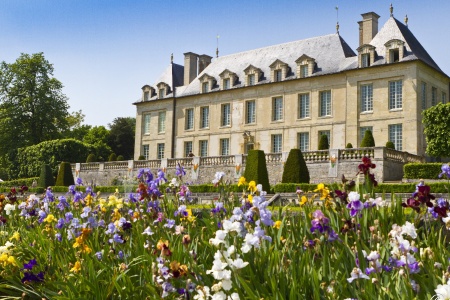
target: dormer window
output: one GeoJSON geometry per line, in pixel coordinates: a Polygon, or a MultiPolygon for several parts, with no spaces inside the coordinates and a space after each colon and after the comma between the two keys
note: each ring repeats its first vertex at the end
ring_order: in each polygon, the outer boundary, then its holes
{"type": "Polygon", "coordinates": [[[222,73],[218,74],[221,79],[221,89],[223,90],[227,90],[233,87],[234,85],[234,84],[238,78],[236,74],[227,69],[225,69],[222,73]]]}
{"type": "Polygon", "coordinates": [[[297,77],[300,78],[305,78],[311,76],[313,73],[315,65],[315,59],[312,58],[304,54],[295,61],[297,64],[297,77]]]}
{"type": "Polygon", "coordinates": [[[148,85],[146,85],[142,87],[142,92],[143,90],[142,97],[142,101],[149,101],[155,94],[155,89],[152,87],[148,85]]]}
{"type": "Polygon", "coordinates": [[[204,82],[202,85],[202,93],[207,93],[209,90],[209,84],[208,82],[204,82]]]}
{"type": "Polygon", "coordinates": [[[149,101],[150,99],[150,92],[149,91],[145,91],[144,94],[144,101],[149,101]]]}
{"type": "Polygon", "coordinates": [[[158,99],[162,99],[166,97],[169,94],[170,90],[170,86],[167,84],[163,82],[161,82],[157,84],[158,92],[158,99]]]}
{"type": "Polygon", "coordinates": [[[166,89],[163,88],[159,89],[158,96],[159,100],[160,99],[164,98],[165,92],[165,90],[166,89]]]}
{"type": "Polygon", "coordinates": [[[262,72],[259,68],[254,67],[253,65],[249,65],[244,71],[244,72],[246,76],[246,85],[248,86],[252,86],[258,83],[259,81],[259,79],[263,73],[262,72]]]}
{"type": "Polygon", "coordinates": [[[404,46],[405,42],[396,38],[385,43],[386,51],[386,63],[393,63],[401,61],[404,55],[404,46]]]}
{"type": "Polygon", "coordinates": [[[358,64],[360,68],[363,68],[371,66],[375,61],[375,47],[369,44],[364,44],[357,48],[358,54],[358,64]]]}
{"type": "Polygon", "coordinates": [[[272,81],[274,82],[278,82],[284,80],[288,76],[290,69],[289,70],[289,65],[277,59],[276,61],[272,63],[269,67],[271,68],[272,76],[272,81]]]}
{"type": "Polygon", "coordinates": [[[211,76],[206,73],[205,73],[199,78],[200,84],[200,92],[202,93],[206,93],[210,92],[213,88],[215,83],[215,81],[214,77],[211,76]]]}

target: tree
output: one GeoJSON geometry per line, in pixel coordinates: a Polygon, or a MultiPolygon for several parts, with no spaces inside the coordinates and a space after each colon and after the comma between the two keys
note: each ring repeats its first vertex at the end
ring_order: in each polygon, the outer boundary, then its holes
{"type": "Polygon", "coordinates": [[[75,184],[74,179],[72,172],[70,163],[68,162],[61,162],[58,173],[56,181],[56,186],[68,186],[73,185],[75,184]]]}
{"type": "Polygon", "coordinates": [[[54,66],[47,61],[42,53],[31,54],[23,54],[13,63],[9,64],[3,61],[0,65],[0,155],[4,155],[9,151],[23,147],[37,144],[43,141],[61,138],[61,133],[68,129],[67,115],[69,115],[68,110],[67,98],[62,92],[63,84],[53,77],[54,66]]]}
{"type": "Polygon", "coordinates": [[[85,115],[81,112],[83,111],[79,110],[70,114],[70,115],[66,117],[69,127],[67,131],[63,133],[65,139],[66,138],[72,138],[76,139],[80,141],[83,141],[84,136],[89,132],[92,127],[91,125],[82,124],[84,121],[85,115]]]}
{"type": "Polygon", "coordinates": [[[136,122],[135,118],[129,117],[119,117],[114,119],[112,123],[108,125],[110,129],[108,144],[111,148],[113,152],[123,156],[126,159],[132,159],[134,155],[135,131],[136,122]]]}
{"type": "Polygon", "coordinates": [[[434,157],[450,157],[450,140],[448,137],[450,130],[450,103],[444,104],[440,103],[434,106],[433,106],[426,110],[422,114],[423,116],[424,132],[426,136],[426,140],[427,144],[426,153],[434,157]]]}
{"type": "Polygon", "coordinates": [[[361,142],[360,147],[375,147],[375,143],[371,130],[367,130],[364,132],[364,136],[362,141],[361,142]]]}
{"type": "Polygon", "coordinates": [[[266,164],[266,160],[264,151],[260,150],[250,150],[249,149],[244,172],[244,176],[247,182],[253,181],[257,184],[262,184],[263,190],[269,193],[270,191],[270,186],[267,168],[266,164]]]}
{"type": "Polygon", "coordinates": [[[109,135],[110,131],[103,126],[93,126],[83,138],[83,142],[94,146],[97,159],[98,162],[100,157],[104,159],[109,157],[110,153],[112,152],[111,148],[108,144],[109,135]]]}
{"type": "Polygon", "coordinates": [[[318,150],[325,150],[329,149],[329,143],[327,135],[321,135],[318,147],[318,150]]]}
{"type": "Polygon", "coordinates": [[[282,183],[309,183],[310,179],[309,172],[307,166],[300,149],[291,149],[285,164],[284,163],[284,168],[282,178],[282,183]]]}

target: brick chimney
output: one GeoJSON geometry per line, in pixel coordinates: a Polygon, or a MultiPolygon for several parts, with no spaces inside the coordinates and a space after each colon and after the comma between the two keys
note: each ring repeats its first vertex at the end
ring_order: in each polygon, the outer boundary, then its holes
{"type": "Polygon", "coordinates": [[[212,57],[205,54],[199,56],[199,68],[198,72],[199,74],[211,63],[212,57]]]}
{"type": "Polygon", "coordinates": [[[359,26],[359,46],[360,46],[364,44],[369,44],[373,38],[378,32],[378,20],[380,16],[377,14],[373,12],[370,12],[362,14],[363,20],[358,22],[359,26]]]}
{"type": "Polygon", "coordinates": [[[184,53],[184,80],[183,85],[187,85],[191,83],[197,76],[197,63],[198,55],[194,53],[190,52],[186,52],[188,53],[184,53]]]}

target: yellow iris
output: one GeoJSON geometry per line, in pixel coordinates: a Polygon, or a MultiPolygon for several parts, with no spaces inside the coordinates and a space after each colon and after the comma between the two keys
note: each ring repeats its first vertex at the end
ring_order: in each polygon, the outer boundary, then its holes
{"type": "Polygon", "coordinates": [[[50,223],[52,222],[56,222],[56,218],[51,214],[49,214],[44,220],[44,222],[50,223]]]}
{"type": "Polygon", "coordinates": [[[245,185],[247,184],[246,181],[245,177],[241,176],[239,179],[238,184],[238,186],[245,185]]]}
{"type": "Polygon", "coordinates": [[[18,241],[20,240],[20,236],[19,232],[16,231],[10,238],[9,240],[12,241],[10,240],[16,239],[14,240],[18,241]]]}
{"type": "Polygon", "coordinates": [[[248,190],[252,192],[256,192],[257,188],[256,186],[256,182],[254,181],[250,181],[249,183],[248,190]]]}
{"type": "Polygon", "coordinates": [[[306,204],[308,200],[306,196],[302,196],[301,198],[300,205],[302,206],[306,204]]]}
{"type": "Polygon", "coordinates": [[[322,183],[320,183],[319,185],[318,183],[317,189],[314,190],[314,192],[319,192],[321,193],[320,200],[323,200],[328,198],[330,192],[329,191],[327,187],[322,183]]]}
{"type": "Polygon", "coordinates": [[[248,195],[248,201],[251,203],[253,203],[253,196],[252,195],[248,195]]]}
{"type": "Polygon", "coordinates": [[[78,261],[76,261],[73,267],[73,268],[70,269],[70,272],[78,273],[81,269],[81,263],[78,261]]]}
{"type": "Polygon", "coordinates": [[[273,228],[280,229],[282,222],[279,220],[278,220],[274,223],[273,228]]]}

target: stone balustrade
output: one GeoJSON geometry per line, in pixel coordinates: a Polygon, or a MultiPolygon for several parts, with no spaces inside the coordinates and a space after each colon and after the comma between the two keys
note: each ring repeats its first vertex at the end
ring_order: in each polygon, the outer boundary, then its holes
{"type": "MultiPolygon", "coordinates": [[[[195,157],[154,160],[105,162],[80,163],[72,164],[72,170],[75,176],[80,177],[87,183],[101,185],[108,185],[117,184],[123,181],[132,179],[137,173],[139,169],[148,168],[152,170],[163,169],[169,178],[174,176],[177,165],[183,166],[187,173],[184,181],[195,183],[209,183],[217,171],[225,172],[228,179],[235,181],[242,175],[246,164],[247,155],[235,155],[207,157],[195,157]]],[[[403,164],[411,162],[424,162],[424,158],[416,155],[383,147],[373,147],[369,148],[335,149],[327,150],[307,151],[303,153],[310,175],[312,183],[323,182],[337,182],[343,174],[348,178],[352,178],[356,176],[361,159],[365,156],[371,158],[376,167],[373,171],[379,182],[401,180],[403,176],[403,164]]],[[[275,184],[281,181],[284,165],[289,153],[285,152],[282,153],[265,153],[270,183],[275,184]]]]}

